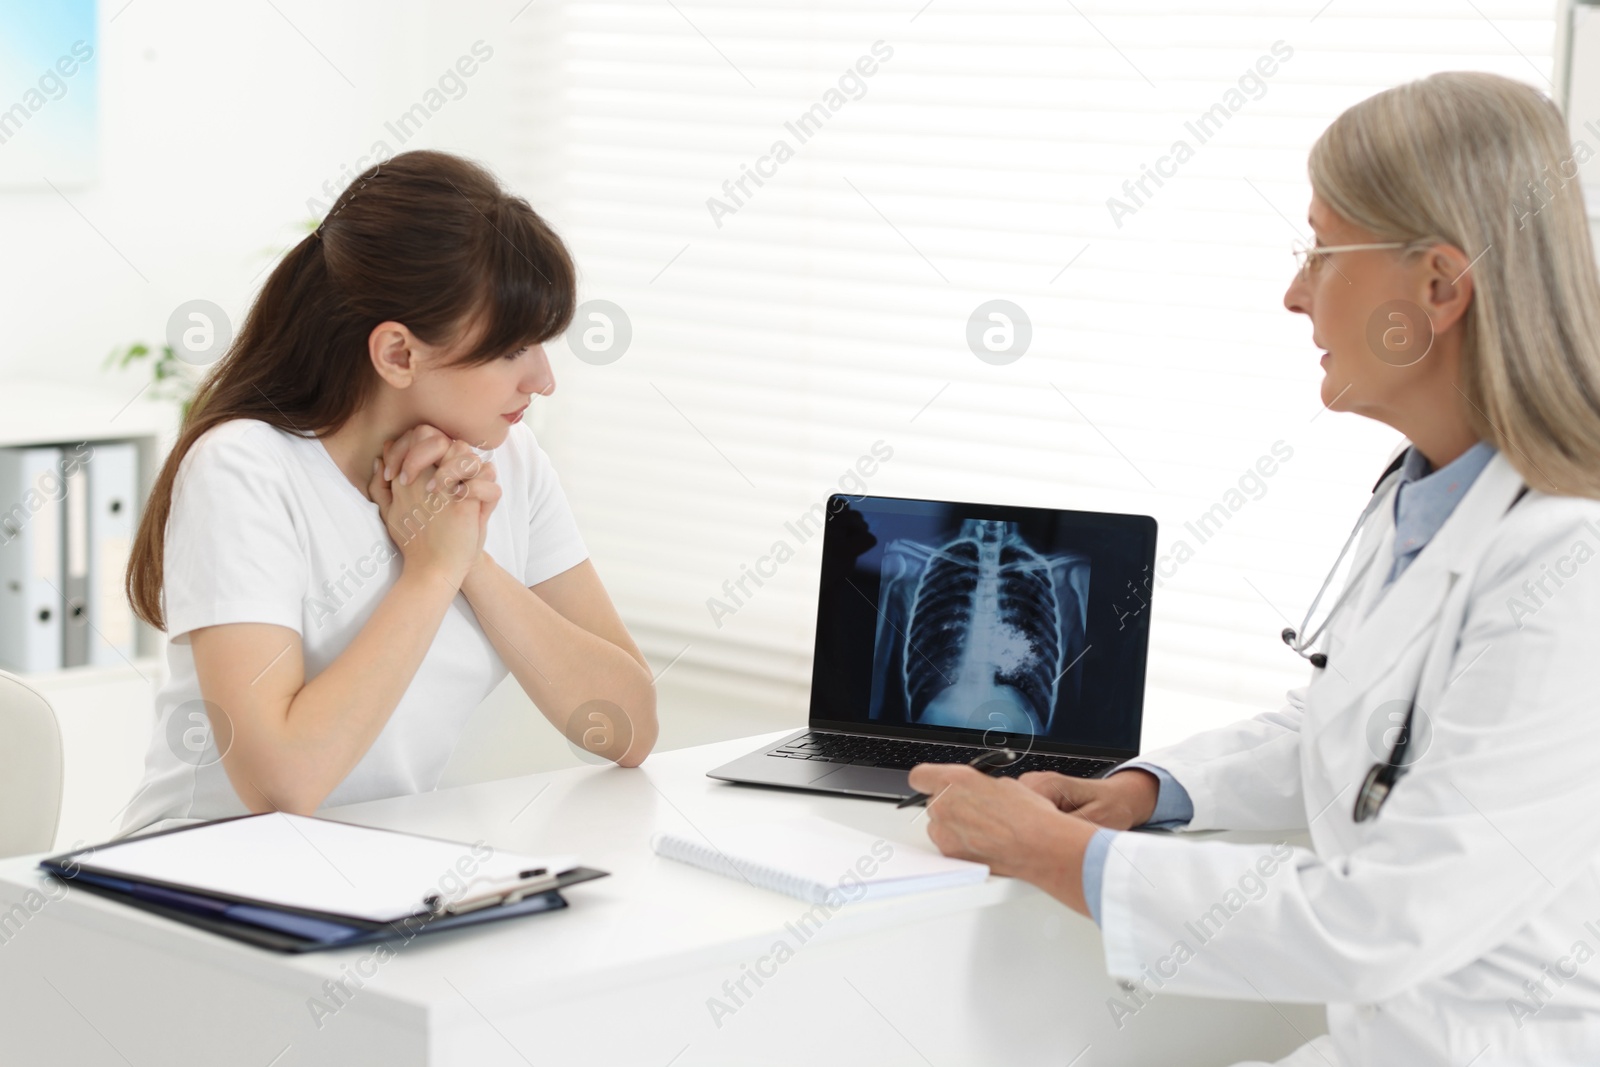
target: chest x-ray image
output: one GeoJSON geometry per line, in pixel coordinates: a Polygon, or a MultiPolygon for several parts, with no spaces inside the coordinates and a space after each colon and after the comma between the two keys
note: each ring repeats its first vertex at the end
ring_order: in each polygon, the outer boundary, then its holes
{"type": "Polygon", "coordinates": [[[1014,522],[964,519],[955,537],[938,544],[903,538],[888,542],[883,552],[869,715],[873,720],[1047,736],[1064,710],[1069,710],[1080,692],[1081,672],[1071,669],[1084,651],[1091,566],[1088,555],[1072,552],[1041,553],[1027,542],[1014,522]]]}

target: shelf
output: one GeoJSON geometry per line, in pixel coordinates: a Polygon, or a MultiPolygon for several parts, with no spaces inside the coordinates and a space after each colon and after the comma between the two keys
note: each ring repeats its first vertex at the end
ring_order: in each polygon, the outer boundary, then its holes
{"type": "Polygon", "coordinates": [[[121,375],[107,375],[106,381],[84,385],[38,379],[0,378],[0,447],[51,443],[138,439],[161,441],[175,434],[179,420],[176,403],[146,399],[139,389],[148,379],[133,372],[121,375]]]}
{"type": "MultiPolygon", "coordinates": [[[[179,410],[176,402],[151,400],[140,390],[150,379],[136,370],[82,383],[25,377],[0,378],[0,448],[49,444],[69,446],[81,442],[132,441],[137,449],[139,512],[179,428],[179,410]]],[[[165,654],[163,637],[142,623],[136,623],[136,664],[147,661],[159,664],[165,654]]],[[[54,685],[95,677],[83,671],[121,671],[136,678],[135,668],[122,665],[107,667],[82,667],[22,676],[48,680],[54,685]]],[[[115,673],[104,676],[113,681],[121,681],[121,676],[115,673]]],[[[0,511],[9,505],[0,501],[0,511]]],[[[136,672],[148,674],[143,666],[136,672]]]]}

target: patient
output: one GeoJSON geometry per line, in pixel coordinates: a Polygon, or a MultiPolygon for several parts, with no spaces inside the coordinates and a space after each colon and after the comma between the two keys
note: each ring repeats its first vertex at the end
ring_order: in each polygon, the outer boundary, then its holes
{"type": "Polygon", "coordinates": [[[533,395],[549,396],[555,385],[542,343],[564,331],[575,309],[574,269],[567,250],[541,217],[478,165],[442,152],[405,152],[364,172],[337,198],[320,227],[294,247],[268,277],[236,339],[201,386],[142,516],[126,580],[138,616],[169,634],[170,680],[160,689],[144,781],[126,810],[123,834],[167,823],[274,810],[308,814],[320,808],[435,788],[471,712],[510,671],[544,716],[574,744],[626,767],[642,762],[658,736],[649,666],[617,614],[591,562],[553,467],[522,419],[533,395]]]}

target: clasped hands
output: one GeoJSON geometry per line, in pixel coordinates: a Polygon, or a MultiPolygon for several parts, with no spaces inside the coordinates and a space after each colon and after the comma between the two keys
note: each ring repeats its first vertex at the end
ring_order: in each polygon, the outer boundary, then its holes
{"type": "MultiPolygon", "coordinates": [[[[987,864],[994,873],[1023,878],[1080,911],[1086,911],[1081,885],[1083,853],[1097,828],[1126,829],[1149,820],[1160,785],[1152,774],[1135,769],[1100,779],[1075,778],[1052,772],[1029,772],[1017,778],[991,777],[962,764],[920,764],[909,773],[910,786],[931,796],[927,807],[929,840],[944,854],[987,864]]],[[[428,424],[419,424],[384,446],[381,460],[376,460],[369,488],[387,528],[404,554],[406,565],[426,568],[459,586],[482,556],[488,518],[501,497],[493,463],[480,458],[469,445],[428,424]]]]}
{"type": "Polygon", "coordinates": [[[964,764],[920,764],[909,772],[910,787],[930,795],[927,807],[929,839],[943,854],[987,864],[993,873],[1021,878],[1040,887],[1080,912],[1088,913],[1082,891],[1082,861],[1089,841],[1098,828],[1125,829],[1147,822],[1154,810],[1159,783],[1153,774],[1135,768],[1100,779],[1075,778],[1053,772],[1028,772],[1017,778],[992,777],[964,764]]]}
{"type": "Polygon", "coordinates": [[[393,540],[401,549],[407,568],[418,567],[459,587],[483,556],[488,520],[501,496],[493,463],[478,456],[465,441],[455,439],[432,425],[418,424],[384,445],[382,456],[375,461],[368,489],[393,540]]]}

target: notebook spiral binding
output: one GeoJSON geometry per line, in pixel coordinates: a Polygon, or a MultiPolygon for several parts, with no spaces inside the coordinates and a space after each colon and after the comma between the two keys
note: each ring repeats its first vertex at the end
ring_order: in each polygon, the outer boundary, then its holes
{"type": "Polygon", "coordinates": [[[734,859],[713,845],[696,843],[672,834],[660,834],[656,851],[660,854],[716,873],[742,878],[758,888],[779,892],[812,903],[825,903],[829,889],[802,877],[762,864],[734,859]]]}

